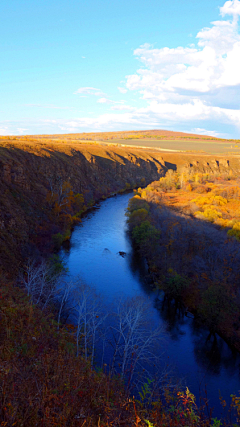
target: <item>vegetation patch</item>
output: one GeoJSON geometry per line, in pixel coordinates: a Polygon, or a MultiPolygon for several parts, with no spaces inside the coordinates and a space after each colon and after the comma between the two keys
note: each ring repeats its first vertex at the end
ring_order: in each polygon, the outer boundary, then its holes
{"type": "Polygon", "coordinates": [[[212,333],[218,332],[232,345],[240,351],[240,320],[239,315],[240,307],[239,292],[240,250],[239,243],[240,205],[238,197],[240,187],[237,179],[232,173],[221,176],[197,173],[187,174],[170,171],[158,181],[153,182],[144,189],[139,188],[134,198],[130,200],[127,214],[129,227],[134,242],[141,252],[147,258],[156,288],[163,290],[166,297],[179,303],[184,303],[185,307],[208,326],[212,333]]]}
{"type": "MultiPolygon", "coordinates": [[[[223,409],[232,411],[223,420],[213,419],[205,401],[204,410],[196,408],[195,399],[189,390],[169,387],[155,388],[152,379],[145,377],[138,389],[139,393],[134,399],[131,387],[133,364],[137,367],[141,354],[146,355],[149,349],[146,344],[150,331],[136,322],[138,329],[131,342],[127,340],[132,329],[131,317],[134,309],[137,314],[142,301],[123,302],[116,316],[113,364],[93,369],[97,339],[96,328],[103,325],[104,314],[96,312],[96,300],[92,290],[82,286],[76,300],[76,327],[67,323],[66,313],[69,287],[57,285],[61,292],[60,304],[56,304],[56,282],[64,266],[55,257],[45,265],[42,259],[59,248],[62,242],[69,239],[73,225],[79,222],[83,212],[100,198],[156,180],[144,190],[140,189],[130,203],[128,213],[129,226],[136,246],[146,256],[157,287],[163,289],[168,297],[184,303],[215,331],[219,331],[237,347],[239,342],[238,296],[240,208],[238,204],[239,187],[234,175],[227,174],[226,179],[187,172],[192,168],[213,170],[219,163],[204,167],[205,156],[196,168],[183,166],[193,157],[164,154],[164,158],[156,151],[145,151],[118,145],[128,138],[138,141],[157,140],[183,138],[196,139],[196,135],[171,135],[165,131],[148,131],[113,134],[96,134],[14,137],[1,137],[0,157],[1,177],[0,240],[0,359],[1,397],[0,420],[2,426],[132,426],[171,427],[176,425],[209,427],[238,425],[235,420],[240,417],[240,398],[234,395],[229,409],[222,400],[223,409]],[[17,284],[26,291],[13,286],[13,280],[21,267],[22,273],[17,284]],[[181,175],[170,171],[163,177],[169,167],[186,169],[181,175]],[[224,302],[225,310],[220,310],[224,302]]],[[[239,163],[235,160],[231,162],[237,171],[239,163]]]]}

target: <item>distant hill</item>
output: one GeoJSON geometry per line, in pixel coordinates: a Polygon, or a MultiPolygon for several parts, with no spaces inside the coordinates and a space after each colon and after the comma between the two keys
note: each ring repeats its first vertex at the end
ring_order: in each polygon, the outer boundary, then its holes
{"type": "MultiPolygon", "coordinates": [[[[102,140],[129,139],[179,139],[190,139],[205,140],[226,141],[226,139],[219,138],[206,135],[196,134],[191,133],[177,132],[165,130],[146,130],[142,131],[129,131],[107,132],[76,133],[66,134],[44,135],[34,135],[34,138],[43,139],[49,138],[54,139],[66,139],[97,140],[102,140]]],[[[17,139],[25,138],[25,136],[21,136],[17,139]]]]}

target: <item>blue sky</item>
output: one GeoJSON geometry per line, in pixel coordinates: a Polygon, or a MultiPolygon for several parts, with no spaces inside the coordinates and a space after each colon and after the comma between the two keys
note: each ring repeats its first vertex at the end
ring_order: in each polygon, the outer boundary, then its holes
{"type": "Polygon", "coordinates": [[[77,0],[10,0],[1,2],[0,49],[1,54],[0,77],[0,135],[17,134],[42,134],[149,129],[165,129],[199,133],[240,139],[240,35],[239,30],[240,0],[221,2],[217,0],[200,1],[178,0],[165,1],[157,0],[91,0],[85,1],[77,0]]]}

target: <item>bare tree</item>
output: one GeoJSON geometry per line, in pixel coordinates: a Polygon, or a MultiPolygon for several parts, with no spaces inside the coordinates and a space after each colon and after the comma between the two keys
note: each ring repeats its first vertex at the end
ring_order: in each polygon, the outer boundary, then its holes
{"type": "Polygon", "coordinates": [[[120,301],[115,314],[114,324],[111,328],[112,332],[112,336],[111,343],[114,350],[110,366],[110,370],[111,374],[119,372],[122,378],[127,379],[127,389],[131,386],[135,376],[135,384],[141,382],[141,378],[151,377],[151,369],[159,363],[159,352],[156,352],[156,348],[163,339],[164,335],[163,328],[156,327],[151,328],[149,321],[149,312],[151,304],[146,302],[144,297],[139,296],[129,299],[120,301]]]}
{"type": "Polygon", "coordinates": [[[61,319],[62,321],[63,313],[67,314],[67,318],[68,318],[73,310],[72,303],[70,300],[71,294],[74,288],[75,282],[76,281],[70,280],[61,280],[57,287],[56,286],[54,294],[55,300],[59,306],[57,320],[58,326],[59,330],[61,319]]]}
{"type": "Polygon", "coordinates": [[[145,297],[137,297],[120,301],[115,312],[111,318],[112,324],[108,328],[105,321],[109,315],[104,307],[101,299],[94,289],[84,283],[79,278],[67,280],[55,273],[51,265],[44,261],[39,262],[30,259],[23,270],[20,280],[31,299],[32,303],[37,304],[43,309],[51,302],[58,302],[59,308],[57,316],[58,328],[64,311],[68,310],[76,327],[76,352],[78,356],[81,349],[86,360],[90,360],[91,366],[93,366],[96,354],[108,363],[110,374],[119,373],[127,383],[127,389],[138,384],[140,388],[146,380],[152,377],[153,367],[157,365],[159,360],[159,351],[156,351],[156,347],[162,341],[164,333],[162,328],[151,328],[149,321],[149,312],[152,304],[146,302],[145,297]],[[104,353],[105,343],[111,344],[112,354],[109,360],[109,348],[107,361],[104,354],[99,354],[101,346],[104,353]]]}
{"type": "Polygon", "coordinates": [[[44,310],[50,302],[54,297],[55,293],[56,283],[60,280],[61,272],[56,272],[54,266],[44,260],[38,261],[35,259],[28,259],[20,274],[19,281],[20,285],[26,289],[27,293],[30,298],[32,303],[40,306],[44,310]]]}
{"type": "Polygon", "coordinates": [[[73,315],[72,321],[76,326],[76,350],[77,356],[82,353],[85,359],[90,361],[92,367],[97,353],[98,360],[102,359],[102,363],[107,362],[109,373],[112,375],[119,373],[122,379],[126,381],[128,391],[131,386],[136,386],[140,389],[147,379],[152,378],[157,374],[152,389],[158,388],[163,384],[166,372],[164,367],[161,365],[161,374],[159,368],[159,362],[161,358],[161,351],[158,351],[164,337],[164,332],[163,328],[155,327],[151,327],[149,320],[149,311],[152,309],[150,301],[149,304],[144,297],[138,297],[122,300],[117,305],[115,312],[111,315],[106,312],[101,299],[94,289],[87,285],[79,278],[77,278],[63,286],[61,292],[61,300],[58,321],[60,321],[60,315],[63,305],[70,299],[70,305],[73,315]],[[103,353],[106,347],[106,354],[103,353]]]}
{"type": "Polygon", "coordinates": [[[77,328],[76,334],[77,356],[79,353],[79,345],[82,345],[85,359],[90,358],[91,362],[91,366],[93,365],[97,343],[103,335],[103,331],[101,329],[106,319],[107,314],[103,309],[103,305],[100,297],[96,294],[95,290],[78,279],[75,283],[75,288],[73,297],[76,305],[74,309],[77,328]]]}

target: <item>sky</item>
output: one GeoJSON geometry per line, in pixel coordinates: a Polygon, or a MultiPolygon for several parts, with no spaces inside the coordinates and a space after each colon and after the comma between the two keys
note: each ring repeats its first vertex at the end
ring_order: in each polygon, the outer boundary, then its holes
{"type": "Polygon", "coordinates": [[[225,1],[217,0],[173,0],[167,1],[153,0],[2,0],[0,7],[0,135],[52,134],[86,132],[159,129],[196,133],[226,138],[240,138],[240,0],[225,1]]]}

